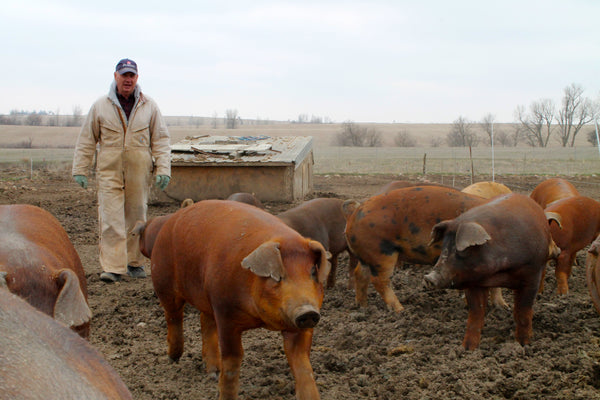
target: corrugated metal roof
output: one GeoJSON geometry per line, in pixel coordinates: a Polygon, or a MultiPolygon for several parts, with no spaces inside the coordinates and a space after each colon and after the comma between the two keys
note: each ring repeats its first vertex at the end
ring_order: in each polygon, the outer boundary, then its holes
{"type": "Polygon", "coordinates": [[[172,145],[171,161],[174,166],[186,166],[218,164],[229,163],[239,165],[268,164],[273,165],[299,164],[312,150],[313,140],[311,136],[302,137],[298,136],[272,137],[264,136],[206,136],[188,137],[172,145]]]}

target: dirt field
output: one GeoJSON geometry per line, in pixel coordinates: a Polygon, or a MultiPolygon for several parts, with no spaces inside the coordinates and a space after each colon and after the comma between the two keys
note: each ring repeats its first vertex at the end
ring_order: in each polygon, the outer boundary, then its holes
{"type": "MultiPolygon", "coordinates": [[[[480,349],[466,353],[461,346],[467,315],[464,302],[456,290],[421,292],[420,282],[430,267],[412,267],[395,270],[393,287],[406,310],[397,316],[388,311],[380,297],[370,287],[368,308],[354,307],[354,293],[347,289],[347,257],[343,257],[335,289],[326,291],[321,321],[315,330],[311,359],[321,397],[329,399],[600,399],[600,317],[591,304],[582,267],[575,267],[569,282],[571,293],[558,298],[552,268],[546,275],[546,289],[534,306],[533,343],[524,349],[514,341],[514,322],[510,311],[493,309],[487,314],[480,349]]],[[[39,172],[34,180],[14,178],[29,174],[22,171],[5,169],[0,172],[0,204],[26,203],[37,205],[52,212],[64,225],[80,255],[88,278],[89,302],[94,313],[90,340],[121,375],[136,399],[214,399],[218,397],[217,382],[203,372],[198,312],[190,308],[186,311],[184,355],[178,363],[169,363],[166,353],[166,328],[162,310],[153,291],[151,279],[133,280],[107,285],[100,281],[97,248],[96,192],[92,189],[82,190],[71,181],[68,172],[39,172]]],[[[240,399],[294,399],[294,384],[283,352],[280,334],[256,329],[244,335],[245,356],[241,371],[240,399]]],[[[373,175],[369,176],[315,176],[315,197],[364,198],[397,176],[373,175]]],[[[496,179],[517,192],[528,194],[543,177],[500,177],[496,179]]],[[[600,178],[570,178],[584,195],[600,199],[600,178]]],[[[179,204],[150,204],[149,216],[160,215],[175,211],[179,204]]],[[[269,211],[280,212],[294,204],[266,203],[269,211]]],[[[511,304],[513,296],[506,290],[503,295],[511,304]]],[[[580,252],[578,259],[582,263],[586,253],[580,252]]],[[[469,182],[459,182],[457,186],[463,188],[469,182]]]]}

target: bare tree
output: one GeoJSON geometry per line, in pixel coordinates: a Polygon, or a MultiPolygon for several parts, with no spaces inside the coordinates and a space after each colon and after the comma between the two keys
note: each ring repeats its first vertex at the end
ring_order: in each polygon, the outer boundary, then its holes
{"type": "Polygon", "coordinates": [[[215,111],[212,116],[211,123],[211,127],[214,129],[216,129],[218,125],[218,115],[216,111],[215,111]]]}
{"type": "Polygon", "coordinates": [[[531,102],[529,114],[525,111],[525,107],[521,105],[515,110],[516,117],[522,127],[521,132],[526,143],[533,147],[547,147],[550,136],[552,132],[552,123],[554,112],[554,106],[552,101],[548,99],[531,102]]]}
{"type": "Polygon", "coordinates": [[[583,87],[574,83],[564,89],[564,95],[562,101],[562,106],[558,113],[557,119],[559,127],[558,133],[561,144],[564,148],[568,144],[573,148],[576,136],[583,127],[594,120],[596,113],[594,105],[590,99],[583,97],[583,87]]]}
{"type": "Polygon", "coordinates": [[[227,109],[225,113],[225,120],[226,128],[229,129],[235,129],[239,123],[238,111],[235,109],[227,109]]]}
{"type": "Polygon", "coordinates": [[[381,133],[374,129],[370,130],[351,121],[347,121],[342,124],[342,131],[336,135],[334,142],[336,145],[343,146],[366,147],[364,146],[373,147],[378,147],[382,145],[381,133]]]}
{"type": "Polygon", "coordinates": [[[71,117],[67,123],[68,126],[80,126],[82,123],[82,115],[83,115],[81,107],[77,105],[75,105],[74,107],[73,105],[72,113],[71,117]]]}
{"type": "Polygon", "coordinates": [[[495,119],[495,116],[490,113],[487,113],[482,119],[480,123],[479,123],[482,129],[487,135],[489,139],[489,144],[492,145],[494,140],[493,135],[494,137],[493,127],[495,119]]]}
{"type": "Polygon", "coordinates": [[[461,147],[476,146],[479,142],[479,138],[473,130],[473,123],[469,121],[463,116],[459,116],[459,118],[453,122],[452,128],[447,137],[447,144],[452,147],[461,147]]]}
{"type": "Polygon", "coordinates": [[[416,145],[416,140],[407,130],[403,129],[398,132],[394,138],[394,144],[398,147],[415,147],[416,145]]]}

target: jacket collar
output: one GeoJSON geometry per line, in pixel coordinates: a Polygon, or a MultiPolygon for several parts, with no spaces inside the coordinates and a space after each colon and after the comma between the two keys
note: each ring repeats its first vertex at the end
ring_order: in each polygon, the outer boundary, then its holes
{"type": "MultiPolygon", "coordinates": [[[[110,87],[108,95],[108,97],[116,106],[120,107],[120,104],[117,95],[116,81],[113,80],[110,87]]],[[[134,110],[138,103],[142,103],[144,102],[144,98],[142,94],[140,85],[136,83],[136,86],[134,90],[135,101],[134,108],[134,110]]]]}

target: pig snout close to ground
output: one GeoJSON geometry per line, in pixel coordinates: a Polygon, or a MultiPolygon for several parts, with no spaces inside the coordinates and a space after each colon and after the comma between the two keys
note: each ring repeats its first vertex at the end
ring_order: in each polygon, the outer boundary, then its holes
{"type": "Polygon", "coordinates": [[[533,190],[529,196],[540,205],[544,209],[553,202],[566,198],[581,195],[575,187],[575,186],[565,179],[561,178],[549,178],[538,184],[533,190]]]}
{"type": "Polygon", "coordinates": [[[504,287],[514,290],[514,317],[516,325],[515,339],[522,345],[529,344],[532,334],[533,304],[538,291],[547,260],[556,254],[556,247],[553,243],[547,218],[540,206],[527,196],[516,194],[509,194],[495,198],[488,203],[471,209],[453,220],[443,221],[435,225],[432,232],[432,243],[442,243],[441,254],[432,271],[424,277],[426,286],[439,289],[447,288],[464,289],[468,306],[468,319],[463,345],[468,350],[477,348],[480,343],[489,288],[504,287]]]}
{"type": "Polygon", "coordinates": [[[89,335],[90,320],[92,315],[87,299],[87,284],[80,258],[62,225],[52,214],[38,207],[25,204],[21,205],[0,205],[0,287],[4,286],[11,292],[23,298],[36,308],[71,328],[85,338],[89,335]]]}
{"type": "Polygon", "coordinates": [[[550,227],[553,240],[560,249],[560,254],[556,260],[555,273],[558,294],[563,295],[568,294],[569,290],[568,282],[577,253],[592,242],[600,233],[600,202],[585,196],[572,196],[555,201],[543,210],[548,214],[556,215],[560,223],[552,222],[550,227]]]}
{"type": "MultiPolygon", "coordinates": [[[[295,207],[277,215],[279,219],[305,237],[310,238],[319,242],[323,245],[325,249],[331,253],[331,269],[327,281],[327,287],[331,289],[335,285],[338,260],[338,256],[345,251],[348,251],[348,247],[344,233],[346,223],[346,219],[342,209],[343,200],[334,198],[317,198],[305,202],[295,207]]],[[[349,270],[350,276],[349,283],[353,280],[352,273],[357,264],[357,258],[349,252],[349,270]]]]}
{"type": "Polygon", "coordinates": [[[344,208],[347,219],[345,234],[351,252],[358,258],[359,262],[355,270],[356,304],[366,306],[368,285],[371,281],[375,289],[382,297],[387,306],[392,310],[398,312],[402,311],[403,307],[390,286],[390,278],[398,261],[404,261],[409,263],[433,265],[440,254],[440,244],[429,246],[431,230],[435,224],[443,220],[454,218],[471,208],[486,202],[483,198],[461,192],[457,190],[436,186],[418,186],[393,190],[370,198],[362,204],[350,201],[344,202],[344,208]]]}
{"type": "Polygon", "coordinates": [[[88,342],[62,324],[34,308],[24,300],[0,286],[0,372],[0,399],[54,399],[121,400],[132,399],[130,392],[116,372],[88,342]]]}
{"type": "Polygon", "coordinates": [[[254,206],[230,200],[204,200],[176,212],[164,223],[157,236],[152,250],[151,275],[155,291],[165,312],[167,324],[168,356],[177,361],[183,353],[183,316],[185,302],[201,311],[202,355],[208,373],[219,373],[219,390],[221,399],[237,399],[240,369],[243,355],[242,333],[248,329],[263,328],[282,332],[285,353],[295,380],[296,397],[300,399],[318,399],[319,395],[309,358],[314,326],[319,322],[324,291],[323,285],[329,273],[328,253],[319,242],[303,237],[276,217],[254,206]]]}

